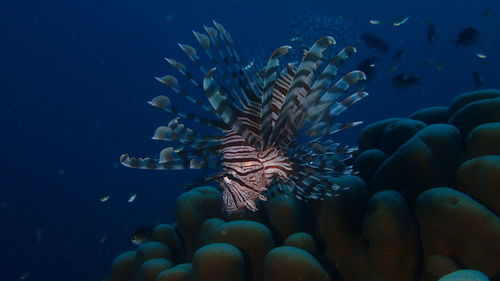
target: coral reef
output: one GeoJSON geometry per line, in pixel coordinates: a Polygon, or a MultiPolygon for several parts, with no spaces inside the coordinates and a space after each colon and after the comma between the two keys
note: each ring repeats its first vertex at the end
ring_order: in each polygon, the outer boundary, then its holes
{"type": "Polygon", "coordinates": [[[108,281],[307,281],[381,281],[500,280],[500,90],[484,90],[458,95],[449,107],[440,106],[422,109],[405,118],[394,118],[380,121],[365,127],[359,138],[359,152],[352,162],[359,175],[336,178],[335,183],[344,188],[339,196],[319,201],[303,202],[291,197],[279,194],[260,204],[258,212],[227,215],[222,212],[221,193],[215,188],[206,186],[195,188],[177,198],[175,213],[176,223],[157,225],[153,232],[153,241],[142,244],[134,251],[128,251],[118,256],[113,263],[108,281]]]}

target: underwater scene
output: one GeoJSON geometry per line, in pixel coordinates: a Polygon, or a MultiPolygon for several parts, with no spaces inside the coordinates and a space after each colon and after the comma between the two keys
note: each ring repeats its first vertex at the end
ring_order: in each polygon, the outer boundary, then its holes
{"type": "Polygon", "coordinates": [[[0,119],[2,123],[0,173],[0,280],[139,281],[469,281],[500,280],[500,69],[500,2],[491,0],[353,1],[251,1],[233,0],[71,1],[49,0],[45,1],[6,1],[0,10],[1,45],[0,50],[0,119]]]}

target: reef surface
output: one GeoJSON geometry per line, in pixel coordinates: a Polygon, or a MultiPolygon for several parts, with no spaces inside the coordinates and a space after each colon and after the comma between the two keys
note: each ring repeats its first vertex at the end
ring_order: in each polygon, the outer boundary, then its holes
{"type": "Polygon", "coordinates": [[[157,225],[153,232],[153,241],[144,243],[135,250],[122,253],[113,262],[108,281],[326,281],[395,281],[468,280],[474,276],[480,280],[500,280],[500,90],[483,90],[458,95],[449,106],[425,108],[412,114],[407,118],[386,119],[369,125],[362,131],[359,140],[359,151],[353,161],[357,176],[338,177],[337,184],[347,188],[338,196],[319,201],[304,202],[288,196],[278,195],[261,204],[258,212],[227,216],[222,211],[221,193],[216,189],[208,186],[194,188],[177,198],[175,213],[176,223],[157,225]]]}

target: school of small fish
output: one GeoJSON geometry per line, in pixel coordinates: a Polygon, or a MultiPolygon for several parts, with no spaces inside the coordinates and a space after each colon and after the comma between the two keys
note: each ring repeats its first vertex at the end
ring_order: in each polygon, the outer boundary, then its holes
{"type": "MultiPolygon", "coordinates": [[[[384,64],[383,55],[389,52],[391,48],[389,44],[383,39],[377,35],[366,32],[360,36],[368,48],[372,49],[374,54],[363,61],[357,67],[366,74],[367,78],[366,83],[368,83],[375,74],[377,67],[384,64]]],[[[491,38],[487,38],[483,40],[481,32],[477,29],[473,27],[464,27],[456,36],[452,41],[456,47],[470,47],[475,49],[482,41],[483,45],[481,49],[474,52],[474,57],[483,63],[486,63],[488,56],[485,51],[487,46],[491,42],[491,38]]],[[[392,85],[397,89],[407,89],[422,84],[421,78],[411,73],[407,72],[405,73],[396,73],[392,80],[392,85]]],[[[422,24],[426,26],[426,41],[431,46],[437,43],[438,35],[438,29],[431,19],[427,18],[411,21],[422,24]]],[[[392,20],[373,18],[369,20],[369,24],[375,26],[384,25],[389,25],[395,27],[400,27],[408,23],[413,16],[405,15],[392,20]]],[[[405,48],[398,48],[396,52],[392,55],[392,63],[384,66],[385,73],[394,73],[398,68],[397,61],[402,60],[407,54],[405,48]]],[[[438,72],[444,68],[443,62],[428,59],[423,61],[423,65],[427,68],[431,68],[438,72]]],[[[477,71],[472,71],[472,79],[473,85],[477,88],[483,87],[485,83],[484,77],[477,71]]],[[[493,14],[491,10],[486,10],[483,14],[489,22],[494,20],[493,14]]],[[[400,40],[399,44],[404,44],[404,40],[400,40]]]]}

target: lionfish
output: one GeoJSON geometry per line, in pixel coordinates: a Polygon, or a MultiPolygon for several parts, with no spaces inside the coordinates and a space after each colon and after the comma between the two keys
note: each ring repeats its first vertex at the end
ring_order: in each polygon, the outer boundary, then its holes
{"type": "Polygon", "coordinates": [[[286,64],[280,68],[280,62],[291,47],[281,46],[272,53],[263,71],[252,71],[245,68],[235,49],[232,37],[221,24],[214,22],[214,27],[204,26],[205,33],[193,31],[195,37],[213,68],[207,68],[195,47],[185,44],[178,44],[189,60],[204,75],[201,81],[182,63],[170,58],[165,59],[187,81],[203,91],[208,103],[194,97],[172,74],[155,78],[195,107],[216,117],[212,118],[184,110],[173,105],[167,96],[160,95],[150,100],[150,104],[176,116],[168,125],[157,128],[152,139],[180,143],[182,148],[167,147],[161,151],[158,158],[135,158],[123,153],[119,161],[127,167],[160,170],[215,168],[221,167],[222,171],[208,178],[207,181],[217,181],[220,187],[225,212],[232,213],[248,209],[256,212],[258,200],[267,200],[270,188],[303,200],[320,199],[338,195],[342,188],[333,182],[334,177],[353,174],[352,166],[345,163],[356,149],[355,147],[341,146],[328,138],[332,133],[361,124],[363,122],[337,123],[332,121],[350,106],[369,94],[361,90],[341,99],[348,89],[359,81],[366,79],[364,73],[358,70],[349,72],[336,81],[338,69],[357,49],[347,46],[327,59],[324,52],[336,43],[333,37],[323,37],[306,50],[300,62],[286,64]],[[183,119],[217,129],[218,134],[206,135],[181,123],[183,119]]]}

